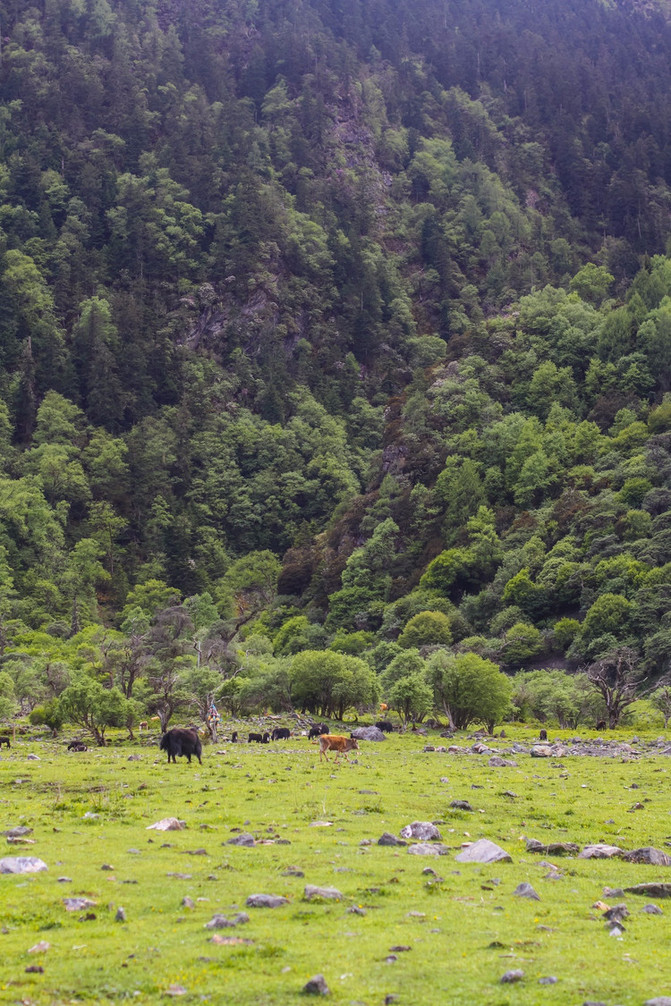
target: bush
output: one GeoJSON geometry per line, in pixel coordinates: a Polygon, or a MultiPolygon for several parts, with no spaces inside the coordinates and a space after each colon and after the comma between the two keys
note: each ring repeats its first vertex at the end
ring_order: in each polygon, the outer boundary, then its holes
{"type": "Polygon", "coordinates": [[[411,618],[398,638],[398,644],[404,648],[417,648],[427,645],[449,645],[452,641],[452,635],[449,617],[440,611],[423,611],[411,618]]]}
{"type": "Polygon", "coordinates": [[[444,710],[453,728],[464,729],[473,721],[482,722],[491,733],[496,722],[503,718],[509,710],[512,691],[512,683],[496,664],[473,653],[451,655],[443,651],[437,651],[427,660],[427,678],[434,691],[435,704],[444,710]]]}

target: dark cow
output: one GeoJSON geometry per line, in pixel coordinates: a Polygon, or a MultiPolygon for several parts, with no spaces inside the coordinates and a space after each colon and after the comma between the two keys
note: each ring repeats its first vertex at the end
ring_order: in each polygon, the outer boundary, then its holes
{"type": "Polygon", "coordinates": [[[163,735],[160,742],[160,749],[166,751],[168,755],[168,762],[176,763],[176,756],[185,756],[190,764],[192,755],[196,755],[200,764],[202,765],[201,753],[202,747],[200,739],[196,730],[188,728],[173,728],[163,735]]]}
{"type": "Polygon", "coordinates": [[[1,736],[0,737],[0,746],[4,745],[8,748],[12,747],[11,746],[9,737],[5,735],[1,736]]]}
{"type": "Polygon", "coordinates": [[[73,741],[68,744],[67,750],[71,751],[80,752],[85,752],[88,750],[87,746],[84,742],[80,741],[73,741]]]}
{"type": "Polygon", "coordinates": [[[248,743],[255,743],[268,744],[270,740],[270,735],[266,732],[262,733],[249,733],[248,738],[248,743]]]}
{"type": "Polygon", "coordinates": [[[289,739],[291,736],[291,731],[287,728],[275,728],[272,732],[271,739],[274,741],[282,739],[289,739]]]}
{"type": "Polygon", "coordinates": [[[238,737],[238,733],[237,731],[233,731],[231,735],[231,743],[237,743],[238,737]]]}
{"type": "Polygon", "coordinates": [[[393,726],[391,722],[387,721],[378,721],[375,725],[379,730],[386,733],[389,732],[393,732],[393,726]]]}
{"type": "Polygon", "coordinates": [[[606,729],[606,721],[602,719],[603,720],[598,720],[596,723],[596,729],[600,731],[606,729]]]}
{"type": "Polygon", "coordinates": [[[325,734],[329,734],[329,729],[328,725],[321,723],[323,724],[317,724],[312,726],[309,731],[308,736],[309,739],[325,734]]]}
{"type": "Polygon", "coordinates": [[[539,738],[542,742],[547,740],[547,731],[546,729],[542,729],[540,731],[539,738]]]}

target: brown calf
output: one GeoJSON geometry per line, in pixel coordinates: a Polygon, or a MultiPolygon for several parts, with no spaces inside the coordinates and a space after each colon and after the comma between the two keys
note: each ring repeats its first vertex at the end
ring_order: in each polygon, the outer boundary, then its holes
{"type": "Polygon", "coordinates": [[[336,751],[336,760],[337,762],[341,753],[345,755],[346,760],[348,760],[347,753],[352,750],[358,750],[358,740],[337,735],[324,734],[319,737],[320,757],[324,757],[328,761],[326,753],[330,749],[336,751]]]}

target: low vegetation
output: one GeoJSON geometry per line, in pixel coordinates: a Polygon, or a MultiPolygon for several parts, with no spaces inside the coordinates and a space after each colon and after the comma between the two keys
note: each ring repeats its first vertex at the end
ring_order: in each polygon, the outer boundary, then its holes
{"type": "MultiPolygon", "coordinates": [[[[516,766],[491,767],[464,732],[444,741],[436,732],[393,734],[383,743],[362,743],[349,764],[319,765],[318,747],[300,736],[272,745],[206,745],[202,763],[168,765],[153,736],[144,746],[130,744],[112,729],[110,746],[68,755],[63,742],[23,735],[0,760],[0,825],[3,831],[24,824],[34,845],[7,845],[6,855],[36,855],[48,863],[47,873],[0,877],[0,1002],[31,1004],[153,1002],[166,995],[188,1002],[299,1003],[302,986],[316,973],[323,973],[335,1004],[380,1004],[390,995],[414,1006],[474,1002],[488,1006],[579,1003],[589,999],[635,1005],[667,991],[671,980],[665,919],[641,911],[653,898],[604,894],[602,890],[667,879],[668,867],[528,853],[523,838],[590,844],[602,840],[628,850],[651,845],[663,850],[670,832],[669,756],[647,752],[643,756],[531,758],[528,753],[509,753],[516,742],[528,749],[538,730],[515,725],[506,728],[507,737],[486,740],[516,766]],[[437,857],[410,856],[405,847],[378,847],[377,838],[416,821],[436,821],[449,855],[437,857]],[[486,836],[510,852],[513,862],[486,866],[454,862],[461,844],[486,836]],[[626,902],[630,913],[620,934],[611,935],[596,902],[626,902]],[[289,903],[273,909],[245,908],[246,897],[255,893],[281,894],[289,903]],[[217,912],[230,918],[246,910],[250,922],[215,931],[204,928],[217,912]],[[305,884],[338,888],[342,900],[305,900],[305,884]],[[184,820],[187,829],[162,833],[147,827],[169,815],[184,820]],[[541,898],[537,902],[512,894],[521,882],[529,882],[541,898]],[[513,987],[500,984],[504,972],[521,969],[525,976],[513,987]],[[82,897],[95,904],[68,912],[63,899],[82,897]],[[426,744],[456,744],[463,753],[424,751],[426,744]],[[227,844],[243,831],[255,837],[253,848],[227,844]],[[453,800],[469,801],[472,811],[451,807],[453,800]],[[556,984],[539,986],[544,977],[556,977],[556,984]]],[[[633,735],[622,728],[610,737],[630,742],[633,735]]]]}

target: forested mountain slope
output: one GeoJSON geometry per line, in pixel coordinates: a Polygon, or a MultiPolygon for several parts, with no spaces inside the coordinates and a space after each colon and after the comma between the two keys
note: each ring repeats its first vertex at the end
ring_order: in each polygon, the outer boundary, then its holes
{"type": "Polygon", "coordinates": [[[442,616],[405,644],[456,646],[492,657],[509,669],[547,663],[574,667],[622,644],[633,647],[653,676],[667,671],[671,580],[671,262],[664,256],[671,227],[671,31],[665,6],[590,2],[329,3],[52,0],[34,6],[3,3],[0,72],[0,483],[1,615],[7,691],[25,703],[56,695],[68,677],[50,679],[43,662],[81,666],[129,695],[138,676],[159,705],[160,682],[147,685],[147,661],[186,675],[192,650],[213,674],[202,694],[218,694],[222,677],[259,679],[247,698],[252,707],[282,685],[283,658],[307,648],[367,654],[376,671],[384,671],[410,618],[426,610],[442,616]]]}

